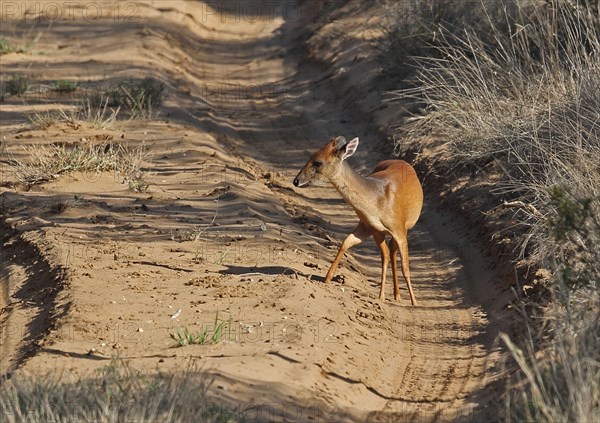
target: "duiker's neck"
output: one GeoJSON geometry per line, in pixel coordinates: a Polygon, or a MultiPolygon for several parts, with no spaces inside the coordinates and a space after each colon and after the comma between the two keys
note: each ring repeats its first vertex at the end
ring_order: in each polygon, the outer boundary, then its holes
{"type": "Polygon", "coordinates": [[[361,176],[344,161],[340,165],[340,171],[329,179],[331,183],[342,196],[355,210],[362,211],[372,206],[373,199],[382,187],[378,180],[361,176]]]}

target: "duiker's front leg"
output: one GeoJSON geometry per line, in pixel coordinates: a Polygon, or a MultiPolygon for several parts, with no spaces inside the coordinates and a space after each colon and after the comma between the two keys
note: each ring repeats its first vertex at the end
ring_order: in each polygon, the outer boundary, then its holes
{"type": "Polygon", "coordinates": [[[342,244],[337,254],[330,267],[325,278],[325,283],[330,283],[337,269],[339,262],[346,251],[353,246],[360,243],[370,235],[370,233],[366,226],[361,223],[360,222],[350,235],[349,234],[342,244]]]}

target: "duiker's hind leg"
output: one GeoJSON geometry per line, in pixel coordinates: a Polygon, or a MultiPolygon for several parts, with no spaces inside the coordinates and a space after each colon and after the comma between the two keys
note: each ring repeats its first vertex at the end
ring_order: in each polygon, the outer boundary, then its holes
{"type": "Polygon", "coordinates": [[[385,233],[374,232],[372,236],[378,246],[380,250],[381,256],[381,281],[379,298],[382,302],[385,300],[385,285],[387,269],[390,253],[388,246],[385,241],[385,233]]]}
{"type": "Polygon", "coordinates": [[[390,254],[394,286],[394,298],[396,301],[400,301],[400,294],[398,281],[397,268],[397,254],[399,250],[398,244],[393,237],[389,242],[390,254]]]}
{"type": "Polygon", "coordinates": [[[411,282],[409,266],[409,257],[408,244],[406,235],[406,231],[402,231],[394,234],[394,240],[398,243],[401,256],[401,262],[402,273],[406,282],[408,289],[412,305],[414,306],[418,304],[417,303],[412,289],[411,282]]]}

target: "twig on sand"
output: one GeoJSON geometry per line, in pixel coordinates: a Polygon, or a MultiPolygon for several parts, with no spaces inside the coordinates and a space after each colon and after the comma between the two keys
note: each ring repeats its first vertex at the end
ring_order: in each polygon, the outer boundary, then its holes
{"type": "Polygon", "coordinates": [[[276,275],[272,273],[254,272],[239,273],[235,275],[238,276],[245,276],[243,277],[252,276],[281,276],[286,275],[286,271],[291,271],[295,276],[298,280],[298,276],[302,276],[310,280],[312,280],[311,275],[305,273],[299,272],[294,269],[287,267],[283,270],[283,272],[277,275],[276,275]]]}
{"type": "Polygon", "coordinates": [[[214,200],[216,203],[216,209],[211,221],[200,230],[198,232],[194,238],[194,242],[198,240],[203,233],[210,227],[214,224],[215,221],[218,214],[219,208],[219,197],[218,197],[214,200]]]}
{"type": "Polygon", "coordinates": [[[504,207],[512,207],[523,208],[528,210],[534,215],[538,216],[542,216],[542,214],[531,204],[524,203],[523,201],[518,200],[516,201],[509,201],[511,202],[504,201],[503,204],[504,207]]]}

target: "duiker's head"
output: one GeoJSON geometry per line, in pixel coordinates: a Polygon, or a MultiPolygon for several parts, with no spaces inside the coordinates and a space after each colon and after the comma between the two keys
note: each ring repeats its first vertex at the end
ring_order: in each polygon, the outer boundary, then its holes
{"type": "Polygon", "coordinates": [[[343,161],[354,154],[359,144],[359,139],[355,138],[348,143],[342,135],[332,139],[324,146],[315,152],[301,170],[292,183],[297,187],[305,187],[309,185],[322,185],[327,182],[338,172],[343,161]]]}

